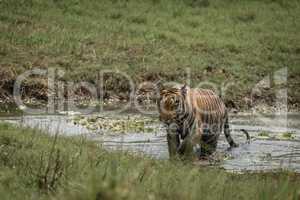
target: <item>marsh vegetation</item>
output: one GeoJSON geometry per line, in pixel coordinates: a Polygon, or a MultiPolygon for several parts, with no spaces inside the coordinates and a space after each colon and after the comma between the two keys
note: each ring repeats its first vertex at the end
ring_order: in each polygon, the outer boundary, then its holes
{"type": "MultiPolygon", "coordinates": [[[[253,123],[242,117],[233,119],[233,127],[239,128],[243,126],[251,133],[252,143],[248,146],[242,146],[235,151],[229,152],[223,138],[220,139],[217,151],[223,153],[216,163],[204,165],[178,160],[168,160],[165,132],[158,123],[157,117],[125,115],[104,116],[100,113],[89,115],[64,116],[73,111],[57,110],[61,115],[25,116],[21,109],[15,107],[12,94],[15,81],[23,73],[33,69],[49,70],[54,69],[64,75],[56,77],[56,83],[78,82],[83,81],[98,86],[100,70],[117,70],[128,75],[136,85],[145,81],[155,82],[159,80],[183,83],[189,79],[191,88],[201,83],[211,83],[219,88],[226,88],[226,92],[221,94],[227,106],[237,111],[249,110],[258,105],[260,110],[274,114],[277,110],[268,110],[266,106],[275,106],[278,89],[287,89],[287,110],[299,110],[300,103],[299,58],[300,4],[298,0],[264,0],[258,1],[236,0],[88,0],[0,0],[0,115],[5,117],[0,119],[0,199],[7,199],[148,199],[300,199],[299,155],[299,116],[293,126],[281,126],[283,120],[272,117],[265,124],[253,123]],[[287,68],[286,82],[279,86],[274,83],[274,72],[287,68]],[[257,93],[252,89],[267,78],[270,82],[262,82],[257,93]]],[[[99,102],[91,99],[87,91],[80,89],[74,94],[82,107],[91,102],[97,106],[125,103],[129,100],[130,86],[127,79],[115,73],[108,73],[104,75],[103,96],[106,102],[99,102]]],[[[27,105],[44,107],[49,95],[47,76],[32,76],[23,82],[20,95],[27,105]]],[[[236,133],[235,137],[239,143],[245,140],[236,133]]]]}
{"type": "Polygon", "coordinates": [[[176,198],[187,199],[234,199],[238,198],[245,199],[299,199],[299,175],[291,172],[232,174],[214,167],[196,167],[190,163],[178,162],[173,162],[166,160],[156,160],[143,156],[133,156],[127,153],[108,152],[99,147],[97,143],[87,140],[83,137],[66,138],[56,135],[52,137],[37,130],[17,127],[6,123],[0,123],[0,189],[1,199],[172,199],[176,198]]]}
{"type": "MultiPolygon", "coordinates": [[[[87,81],[91,83],[96,83],[98,71],[105,69],[117,69],[127,74],[137,83],[158,80],[184,82],[189,77],[188,67],[190,71],[191,86],[195,86],[204,81],[209,81],[221,86],[222,83],[232,83],[224,98],[228,105],[241,109],[247,109],[251,106],[247,99],[251,97],[251,90],[258,82],[276,70],[287,67],[289,76],[287,80],[289,108],[299,105],[300,94],[299,89],[299,34],[300,26],[298,22],[300,8],[299,1],[295,0],[288,1],[276,0],[251,1],[211,0],[188,0],[164,1],[160,0],[146,1],[133,0],[127,1],[110,0],[98,1],[94,0],[86,2],[74,0],[54,1],[37,1],[1,0],[0,5],[0,92],[2,101],[6,100],[12,93],[12,85],[17,76],[27,70],[37,68],[45,69],[52,68],[58,68],[65,72],[64,76],[59,78],[63,81],[87,81]]],[[[118,96],[123,99],[127,99],[129,90],[128,81],[116,74],[106,74],[105,79],[105,97],[118,96]]],[[[40,99],[47,98],[47,81],[42,77],[36,77],[24,83],[23,95],[40,99]]],[[[276,87],[271,85],[264,89],[262,93],[256,95],[254,101],[269,104],[273,104],[276,87]]]]}

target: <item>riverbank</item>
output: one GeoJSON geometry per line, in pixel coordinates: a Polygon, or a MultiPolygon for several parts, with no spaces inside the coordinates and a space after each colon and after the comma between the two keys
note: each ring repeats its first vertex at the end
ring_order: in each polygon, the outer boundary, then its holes
{"type": "MultiPolygon", "coordinates": [[[[155,0],[151,1],[98,1],[94,0],[87,2],[69,0],[61,1],[37,1],[1,0],[0,5],[1,12],[0,17],[0,84],[0,103],[12,102],[13,85],[18,76],[31,69],[58,69],[64,72],[63,76],[58,75],[56,83],[69,81],[76,82],[85,81],[97,86],[98,72],[105,70],[117,70],[127,75],[137,85],[145,81],[175,81],[181,83],[188,81],[192,87],[204,82],[228,90],[222,94],[226,104],[238,110],[250,108],[258,104],[274,105],[279,86],[274,85],[272,81],[273,74],[282,69],[287,68],[286,82],[283,87],[287,89],[288,97],[288,108],[299,107],[300,91],[299,72],[299,33],[300,27],[296,20],[300,14],[299,1],[293,0],[288,2],[279,0],[247,1],[198,0],[166,1],[155,0]],[[259,85],[257,90],[253,91],[259,82],[270,75],[272,83],[259,85]]],[[[104,76],[104,89],[102,93],[105,98],[116,98],[127,101],[130,88],[127,78],[113,72],[104,76]]],[[[43,100],[47,99],[48,93],[47,79],[43,76],[36,76],[25,81],[22,86],[22,96],[30,101],[43,100]]],[[[86,91],[78,91],[78,95],[88,96],[86,91]]]]}
{"type": "Polygon", "coordinates": [[[196,167],[191,164],[173,161],[154,160],[146,157],[138,156],[133,156],[127,153],[109,152],[102,149],[97,143],[89,141],[81,137],[73,137],[49,136],[37,130],[22,128],[8,124],[0,123],[0,191],[1,199],[30,199],[34,198],[45,199],[170,199],[178,198],[183,199],[234,199],[238,198],[245,199],[299,199],[300,192],[299,175],[294,173],[284,172],[277,173],[239,174],[232,174],[213,167],[196,167]]]}

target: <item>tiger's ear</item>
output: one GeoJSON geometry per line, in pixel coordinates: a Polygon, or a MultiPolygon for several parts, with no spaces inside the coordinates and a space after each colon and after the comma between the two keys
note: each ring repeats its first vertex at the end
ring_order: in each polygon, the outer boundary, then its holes
{"type": "Polygon", "coordinates": [[[181,87],[181,93],[184,98],[186,97],[187,93],[187,86],[185,83],[184,86],[181,87]]]}
{"type": "Polygon", "coordinates": [[[155,84],[157,89],[158,89],[159,92],[163,90],[163,85],[161,81],[162,80],[158,80],[155,84]]]}
{"type": "Polygon", "coordinates": [[[155,82],[154,85],[155,89],[154,87],[155,91],[155,98],[157,102],[158,102],[161,96],[161,92],[163,89],[163,85],[161,81],[162,80],[159,80],[155,82]]]}

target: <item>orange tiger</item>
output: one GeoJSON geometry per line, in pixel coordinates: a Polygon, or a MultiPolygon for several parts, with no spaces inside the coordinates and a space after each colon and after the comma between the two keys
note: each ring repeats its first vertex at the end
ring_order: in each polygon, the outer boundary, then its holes
{"type": "MultiPolygon", "coordinates": [[[[224,127],[224,132],[226,139],[231,147],[236,147],[238,146],[231,137],[230,132],[228,118],[228,113],[224,103],[219,96],[216,95],[212,90],[202,89],[196,89],[190,88],[186,85],[182,86],[171,84],[164,84],[166,85],[159,84],[159,97],[158,104],[159,118],[167,127],[167,138],[170,157],[177,155],[191,154],[195,155],[195,152],[198,158],[212,154],[216,150],[218,138],[224,127]]],[[[241,130],[246,134],[248,142],[250,139],[248,132],[244,130],[241,130]]]]}

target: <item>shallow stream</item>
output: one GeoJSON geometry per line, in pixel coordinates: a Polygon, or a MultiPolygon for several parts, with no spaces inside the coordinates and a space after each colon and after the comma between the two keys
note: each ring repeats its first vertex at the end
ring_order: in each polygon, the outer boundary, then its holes
{"type": "MultiPolygon", "coordinates": [[[[236,141],[242,144],[237,148],[228,151],[228,144],[222,134],[218,143],[217,154],[222,155],[218,165],[226,170],[239,172],[248,171],[265,171],[283,169],[300,172],[300,116],[294,115],[289,115],[287,119],[285,116],[256,116],[249,114],[242,114],[238,115],[232,115],[230,121],[233,137],[236,141]],[[250,144],[245,144],[245,137],[242,132],[238,131],[240,128],[246,129],[252,137],[250,144]],[[284,133],[289,133],[293,137],[283,137],[284,133]]],[[[138,119],[148,121],[144,128],[148,131],[136,130],[128,130],[124,133],[98,129],[92,129],[74,122],[74,116],[66,115],[41,115],[29,116],[1,117],[0,121],[4,121],[40,129],[46,131],[51,134],[59,133],[67,136],[84,135],[91,139],[99,142],[106,149],[113,150],[128,151],[134,153],[141,153],[159,159],[167,159],[168,157],[166,138],[166,132],[162,125],[154,118],[132,113],[114,115],[103,113],[96,116],[103,117],[109,121],[116,118],[121,121],[132,120],[138,119]]]]}

